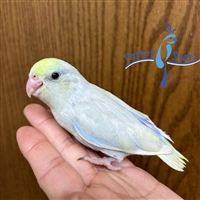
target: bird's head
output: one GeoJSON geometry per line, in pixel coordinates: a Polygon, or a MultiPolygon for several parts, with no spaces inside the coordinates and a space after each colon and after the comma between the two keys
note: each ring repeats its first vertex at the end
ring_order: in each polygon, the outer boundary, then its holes
{"type": "Polygon", "coordinates": [[[169,44],[175,44],[173,43],[177,42],[177,38],[175,34],[170,34],[166,36],[163,41],[167,42],[169,44]]]}
{"type": "Polygon", "coordinates": [[[67,99],[67,95],[74,91],[79,87],[80,83],[82,84],[85,80],[75,68],[68,63],[62,60],[54,58],[46,58],[41,60],[34,64],[30,71],[29,76],[29,78],[26,85],[26,91],[28,96],[31,97],[31,94],[32,95],[38,98],[48,105],[49,105],[51,101],[55,101],[56,98],[60,99],[64,97],[61,95],[64,95],[67,99]]]}

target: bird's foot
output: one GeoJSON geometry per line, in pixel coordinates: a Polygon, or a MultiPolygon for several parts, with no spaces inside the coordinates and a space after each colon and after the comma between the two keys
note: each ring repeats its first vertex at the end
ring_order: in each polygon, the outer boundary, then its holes
{"type": "Polygon", "coordinates": [[[94,157],[82,157],[77,160],[83,160],[88,161],[93,164],[99,165],[103,165],[107,167],[108,169],[116,171],[119,170],[121,170],[121,167],[117,167],[113,165],[112,166],[112,162],[116,161],[116,159],[109,157],[98,158],[94,157]]]}

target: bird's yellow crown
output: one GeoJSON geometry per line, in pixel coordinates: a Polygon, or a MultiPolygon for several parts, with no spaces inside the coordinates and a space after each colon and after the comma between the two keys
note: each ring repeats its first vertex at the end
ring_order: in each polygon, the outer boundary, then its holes
{"type": "Polygon", "coordinates": [[[35,63],[32,68],[30,72],[31,73],[32,73],[36,74],[40,76],[44,76],[46,72],[53,69],[57,66],[59,66],[61,64],[61,60],[54,58],[46,58],[44,59],[43,59],[35,63]]]}

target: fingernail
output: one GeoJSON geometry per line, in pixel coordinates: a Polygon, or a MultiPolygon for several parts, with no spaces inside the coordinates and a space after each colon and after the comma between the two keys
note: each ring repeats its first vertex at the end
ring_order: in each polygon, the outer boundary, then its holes
{"type": "Polygon", "coordinates": [[[69,200],[78,200],[80,199],[76,196],[72,196],[74,197],[69,198],[69,200]]]}

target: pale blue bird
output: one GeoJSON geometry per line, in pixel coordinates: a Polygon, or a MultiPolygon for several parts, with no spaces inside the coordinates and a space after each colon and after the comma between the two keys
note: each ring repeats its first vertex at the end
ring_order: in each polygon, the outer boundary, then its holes
{"type": "Polygon", "coordinates": [[[97,151],[101,151],[110,157],[99,158],[89,157],[76,158],[79,160],[85,160],[95,164],[103,165],[112,170],[119,170],[122,168],[114,166],[113,161],[121,162],[125,157],[132,154],[147,155],[157,155],[166,163],[175,170],[182,171],[185,166],[185,162],[186,158],[177,151],[168,141],[168,140],[172,141],[170,137],[153,123],[148,116],[134,109],[112,94],[90,83],[71,65],[61,60],[54,58],[47,58],[36,62],[30,71],[26,87],[26,90],[29,97],[32,95],[37,97],[49,106],[54,116],[58,123],[75,137],[82,144],[97,151]]]}
{"type": "Polygon", "coordinates": [[[164,74],[163,78],[161,82],[161,86],[164,87],[166,85],[167,81],[167,75],[166,62],[171,54],[172,50],[171,44],[174,44],[177,40],[176,35],[172,33],[177,29],[172,30],[171,25],[169,24],[166,25],[167,29],[166,32],[170,33],[169,35],[165,37],[160,46],[157,52],[156,57],[156,64],[158,68],[163,68],[164,66],[164,74]]]}

